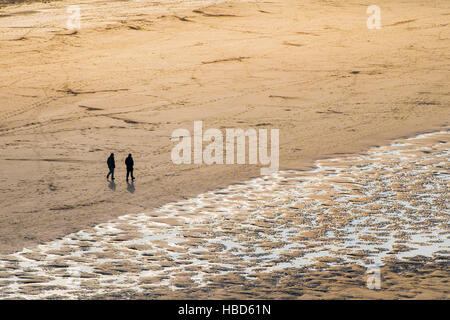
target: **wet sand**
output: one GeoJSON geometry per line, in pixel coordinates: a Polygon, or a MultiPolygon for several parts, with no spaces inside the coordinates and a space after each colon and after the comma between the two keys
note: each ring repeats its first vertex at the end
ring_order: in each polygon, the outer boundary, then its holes
{"type": "Polygon", "coordinates": [[[364,155],[317,161],[314,171],[284,171],[199,195],[195,198],[167,204],[155,210],[135,215],[127,215],[34,248],[10,255],[0,256],[0,267],[3,277],[1,298],[297,298],[449,298],[450,226],[449,222],[450,130],[397,141],[389,146],[371,149],[364,155]],[[380,289],[370,291],[366,285],[370,270],[380,268],[380,289]]]}

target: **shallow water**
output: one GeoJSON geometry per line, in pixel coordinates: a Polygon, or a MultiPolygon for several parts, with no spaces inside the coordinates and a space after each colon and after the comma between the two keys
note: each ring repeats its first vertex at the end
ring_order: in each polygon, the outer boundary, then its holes
{"type": "Polygon", "coordinates": [[[152,211],[134,215],[127,215],[34,248],[8,255],[0,256],[0,298],[73,298],[114,293],[126,288],[140,293],[158,286],[165,286],[173,290],[183,290],[183,285],[200,286],[207,285],[213,275],[232,273],[254,280],[257,273],[307,266],[312,269],[322,269],[332,266],[343,266],[353,263],[369,268],[383,265],[385,259],[421,256],[448,257],[450,252],[449,187],[450,170],[449,131],[445,131],[399,140],[388,146],[373,148],[363,155],[316,161],[316,169],[308,171],[285,171],[200,195],[195,198],[168,204],[152,211]]]}

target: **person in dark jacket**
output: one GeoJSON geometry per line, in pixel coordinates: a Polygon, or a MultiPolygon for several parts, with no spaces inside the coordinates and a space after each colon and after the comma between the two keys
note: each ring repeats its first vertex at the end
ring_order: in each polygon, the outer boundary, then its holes
{"type": "Polygon", "coordinates": [[[114,174],[115,164],[114,153],[111,153],[107,160],[107,164],[109,169],[109,173],[107,175],[107,180],[111,174],[112,176],[112,180],[114,180],[114,174]]]}
{"type": "Polygon", "coordinates": [[[129,154],[125,161],[126,166],[127,170],[127,175],[126,180],[128,181],[129,176],[131,173],[131,177],[133,181],[134,179],[133,172],[134,162],[131,154],[129,154]]]}

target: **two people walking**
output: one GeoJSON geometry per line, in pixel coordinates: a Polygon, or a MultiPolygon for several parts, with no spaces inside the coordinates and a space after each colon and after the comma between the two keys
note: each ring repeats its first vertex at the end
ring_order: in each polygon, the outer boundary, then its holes
{"type": "MultiPolygon", "coordinates": [[[[133,181],[135,178],[133,174],[134,162],[134,161],[131,154],[131,152],[125,160],[125,163],[127,171],[126,181],[127,180],[128,181],[130,174],[133,181]]],[[[114,177],[115,163],[114,153],[111,153],[107,160],[107,164],[109,169],[109,173],[107,175],[107,180],[111,174],[112,180],[116,179],[114,177]]]]}

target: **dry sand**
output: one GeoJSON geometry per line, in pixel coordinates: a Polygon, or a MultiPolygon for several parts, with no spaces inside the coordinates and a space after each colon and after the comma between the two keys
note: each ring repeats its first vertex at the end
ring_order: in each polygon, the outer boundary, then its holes
{"type": "Polygon", "coordinates": [[[258,166],[242,165],[224,166],[188,165],[176,166],[171,163],[170,152],[174,144],[169,138],[172,131],[178,128],[192,129],[193,120],[204,120],[204,128],[280,128],[280,169],[309,169],[315,160],[343,154],[360,153],[375,145],[384,145],[395,138],[439,130],[449,125],[449,22],[450,6],[448,1],[380,1],[383,27],[379,30],[368,30],[366,8],[373,2],[323,1],[230,2],[209,4],[204,1],[158,3],[141,0],[137,1],[79,1],[82,17],[81,29],[75,33],[65,29],[68,1],[5,6],[0,9],[0,179],[0,252],[5,254],[36,246],[129,213],[143,212],[167,203],[248,179],[259,174],[258,166]],[[136,163],[134,188],[127,187],[122,162],[129,152],[133,153],[136,163]],[[115,188],[106,181],[106,157],[115,151],[117,164],[115,188]]]}

